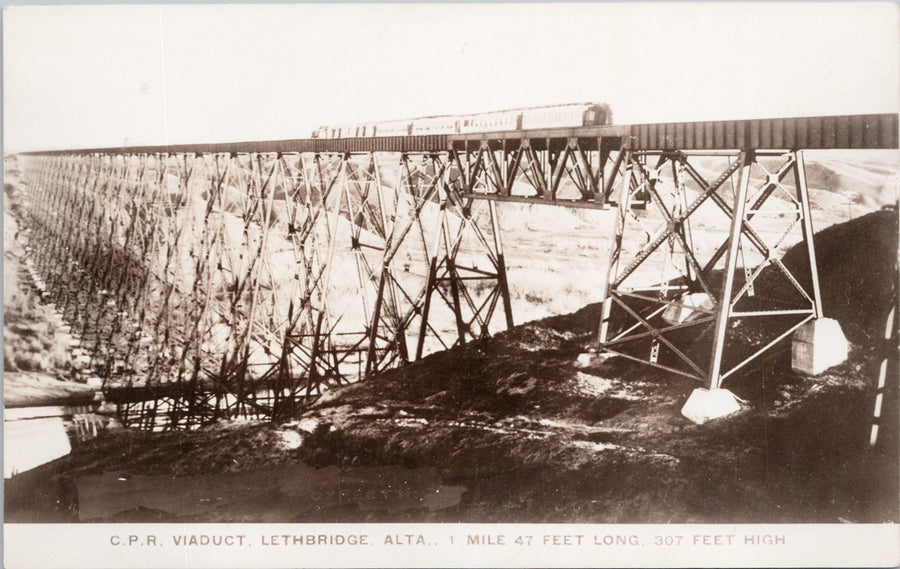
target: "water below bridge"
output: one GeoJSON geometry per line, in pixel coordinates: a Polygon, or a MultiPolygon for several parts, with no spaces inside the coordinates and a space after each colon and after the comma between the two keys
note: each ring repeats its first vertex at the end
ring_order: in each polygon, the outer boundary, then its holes
{"type": "Polygon", "coordinates": [[[4,480],[16,475],[66,455],[78,444],[95,437],[108,428],[115,420],[111,415],[100,412],[100,404],[88,406],[42,406],[5,409],[4,416],[3,453],[4,461],[4,480]]]}

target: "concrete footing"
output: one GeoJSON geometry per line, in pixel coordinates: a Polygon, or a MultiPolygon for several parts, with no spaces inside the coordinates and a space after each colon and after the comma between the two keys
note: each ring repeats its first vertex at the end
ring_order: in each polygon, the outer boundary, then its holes
{"type": "Polygon", "coordinates": [[[726,389],[715,389],[709,390],[697,387],[692,393],[681,410],[682,415],[697,424],[703,424],[711,420],[729,415],[741,409],[739,402],[732,392],[726,389]]]}
{"type": "Polygon", "coordinates": [[[796,372],[811,375],[816,375],[833,366],[843,363],[848,358],[848,343],[837,320],[826,318],[819,318],[803,325],[794,334],[792,340],[792,369],[796,372]]]}

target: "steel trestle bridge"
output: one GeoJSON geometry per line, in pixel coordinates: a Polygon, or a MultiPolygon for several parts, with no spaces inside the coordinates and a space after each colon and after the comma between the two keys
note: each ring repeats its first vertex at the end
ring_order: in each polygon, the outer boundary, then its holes
{"type": "Polygon", "coordinates": [[[230,416],[283,417],[326,389],[422,358],[425,354],[485,337],[514,324],[497,212],[498,201],[613,209],[616,218],[606,282],[596,283],[604,303],[597,348],[715,386],[822,312],[803,149],[898,149],[898,115],[886,114],[585,127],[445,135],[299,140],[33,152],[20,155],[26,200],[24,223],[32,270],[77,337],[125,425],[159,429],[190,428],[230,416]],[[730,332],[738,321],[766,321],[770,336],[758,338],[737,357],[723,357],[735,342],[730,332]],[[807,266],[790,269],[779,258],[787,244],[805,243],[807,266]],[[694,328],[696,341],[687,347],[678,339],[694,328]],[[718,239],[698,239],[698,228],[718,239]]]}

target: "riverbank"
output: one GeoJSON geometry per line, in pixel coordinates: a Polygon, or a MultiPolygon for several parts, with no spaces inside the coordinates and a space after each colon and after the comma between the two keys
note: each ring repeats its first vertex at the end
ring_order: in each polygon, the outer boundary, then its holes
{"type": "Polygon", "coordinates": [[[48,406],[73,406],[88,405],[97,399],[98,393],[97,389],[86,384],[60,380],[41,372],[13,372],[5,371],[3,375],[3,392],[4,407],[8,409],[13,408],[48,406]]]}

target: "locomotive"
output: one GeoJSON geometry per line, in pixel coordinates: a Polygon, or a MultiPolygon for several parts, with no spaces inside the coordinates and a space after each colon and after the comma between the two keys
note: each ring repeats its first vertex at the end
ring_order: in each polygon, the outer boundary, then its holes
{"type": "Polygon", "coordinates": [[[318,127],[312,134],[312,138],[347,138],[469,133],[583,126],[606,125],[612,124],[612,112],[608,104],[588,102],[514,109],[467,115],[443,115],[400,120],[318,127]]]}

